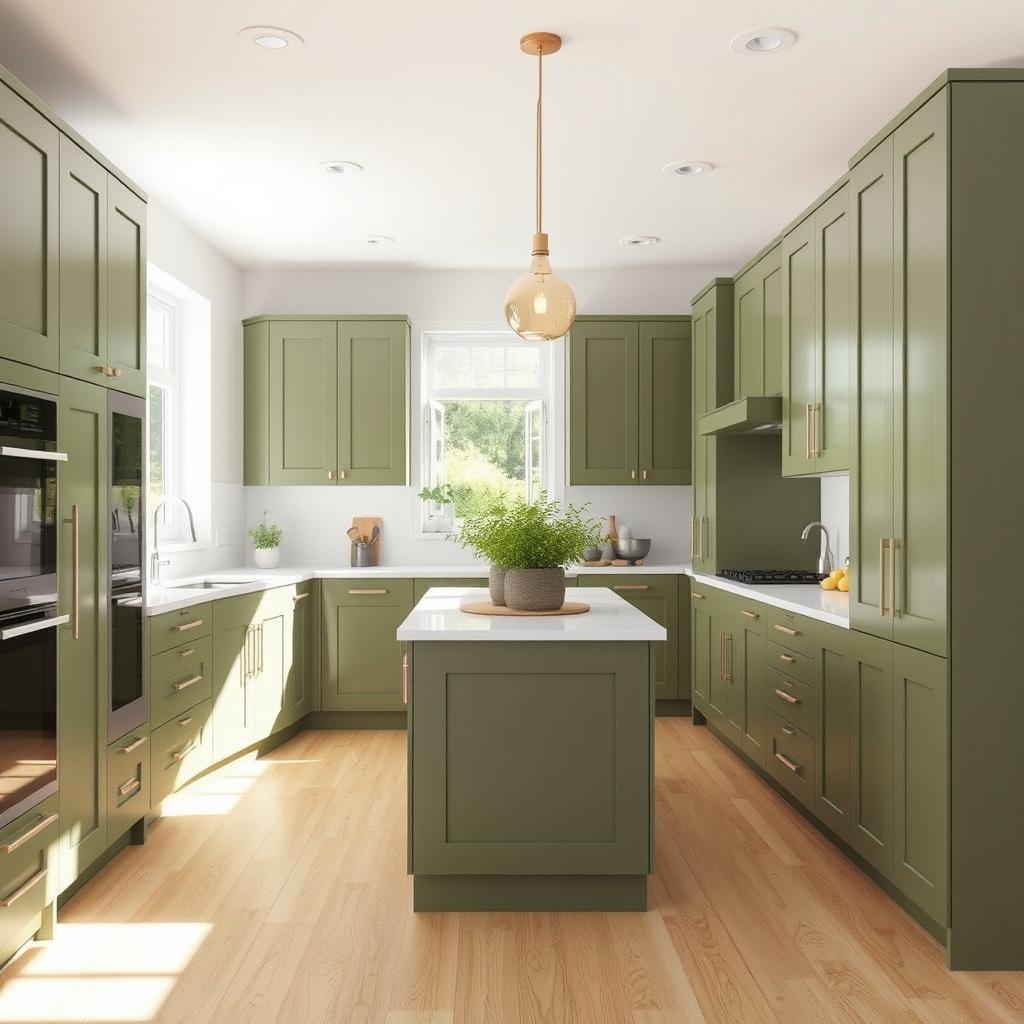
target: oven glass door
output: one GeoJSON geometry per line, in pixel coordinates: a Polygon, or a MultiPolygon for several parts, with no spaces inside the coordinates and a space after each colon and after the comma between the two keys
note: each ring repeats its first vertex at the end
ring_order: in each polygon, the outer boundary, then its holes
{"type": "Polygon", "coordinates": [[[21,632],[37,624],[20,617],[5,616],[0,621],[0,828],[57,790],[56,704],[57,700],[56,638],[58,629],[51,627],[21,632]]]}

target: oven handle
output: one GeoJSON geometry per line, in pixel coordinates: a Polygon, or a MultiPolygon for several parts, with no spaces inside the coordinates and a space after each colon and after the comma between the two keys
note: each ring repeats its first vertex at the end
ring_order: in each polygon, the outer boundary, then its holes
{"type": "Polygon", "coordinates": [[[54,451],[24,448],[11,446],[0,446],[0,456],[3,456],[59,462],[69,461],[67,453],[54,451]]]}
{"type": "Polygon", "coordinates": [[[0,641],[7,640],[63,625],[69,622],[71,616],[65,615],[52,616],[5,628],[0,630],[0,641]]]}

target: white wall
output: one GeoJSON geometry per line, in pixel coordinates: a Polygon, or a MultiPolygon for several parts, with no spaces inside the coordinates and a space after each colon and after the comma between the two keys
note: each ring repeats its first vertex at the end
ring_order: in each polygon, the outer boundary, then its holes
{"type": "Polygon", "coordinates": [[[165,579],[239,565],[245,558],[245,501],[242,483],[242,355],[243,271],[152,198],[148,208],[148,256],[151,263],[211,302],[211,342],[210,365],[212,404],[210,467],[211,481],[211,520],[210,545],[161,552],[172,562],[162,571],[165,579]]]}
{"type": "Polygon", "coordinates": [[[821,481],[821,520],[829,530],[832,548],[836,558],[836,567],[843,566],[850,551],[849,518],[849,475],[824,476],[821,481]]]}
{"type": "MultiPolygon", "coordinates": [[[[388,564],[453,565],[471,563],[473,557],[450,542],[419,535],[416,493],[420,485],[420,335],[424,329],[445,325],[500,325],[505,291],[519,270],[458,270],[262,267],[245,272],[244,314],[406,314],[413,323],[412,369],[413,421],[411,453],[413,487],[271,487],[246,489],[246,522],[251,527],[267,509],[270,519],[283,527],[282,563],[348,565],[349,543],[345,533],[353,515],[379,515],[384,519],[382,559],[388,564]]],[[[678,314],[690,311],[690,299],[714,275],[731,272],[731,267],[692,267],[623,271],[601,270],[559,270],[575,290],[579,311],[591,314],[678,314]]],[[[635,535],[653,539],[651,561],[674,562],[689,559],[690,487],[574,487],[565,489],[565,498],[578,504],[589,502],[594,515],[617,514],[619,523],[632,525],[635,535]]],[[[562,417],[561,408],[556,406],[552,418],[562,417]]]]}

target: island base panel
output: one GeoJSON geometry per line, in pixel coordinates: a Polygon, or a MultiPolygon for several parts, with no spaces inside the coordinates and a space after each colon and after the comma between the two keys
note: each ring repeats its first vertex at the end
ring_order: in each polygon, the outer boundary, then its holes
{"type": "Polygon", "coordinates": [[[415,912],[461,911],[469,912],[596,911],[647,911],[647,875],[416,875],[414,879],[413,908],[415,912]]]}

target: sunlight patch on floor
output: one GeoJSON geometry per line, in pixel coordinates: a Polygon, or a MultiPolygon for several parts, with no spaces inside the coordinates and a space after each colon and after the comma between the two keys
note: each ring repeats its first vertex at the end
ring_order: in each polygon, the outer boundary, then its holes
{"type": "Polygon", "coordinates": [[[188,923],[131,923],[59,924],[55,939],[32,947],[12,966],[10,974],[0,982],[0,1022],[44,1022],[143,1021],[155,1019],[180,975],[186,969],[213,926],[209,922],[188,923]]]}

